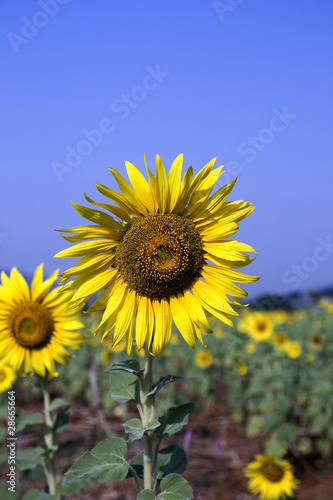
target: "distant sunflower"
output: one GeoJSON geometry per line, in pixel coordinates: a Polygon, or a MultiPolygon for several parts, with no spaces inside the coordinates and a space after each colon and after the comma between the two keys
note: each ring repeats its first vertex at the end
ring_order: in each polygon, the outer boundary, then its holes
{"type": "Polygon", "coordinates": [[[248,294],[233,282],[248,283],[258,280],[231,268],[243,267],[251,262],[248,255],[242,252],[255,252],[251,247],[234,240],[225,240],[237,232],[238,222],[249,215],[253,209],[250,202],[237,201],[229,202],[224,201],[232,190],[235,180],[220,188],[211,196],[212,191],[221,173],[222,166],[213,170],[215,159],[211,161],[195,176],[190,166],[181,180],[182,155],[178,155],[167,174],[160,157],[156,156],[156,178],[146,165],[148,182],[135,166],[126,161],[127,173],[132,186],[114,168],[110,170],[118,184],[120,193],[100,184],[95,185],[98,190],[115,204],[94,202],[85,194],[86,200],[110,213],[71,203],[79,213],[94,224],[59,230],[72,234],[64,237],[67,241],[80,243],[57,254],[56,257],[81,257],[78,263],[63,273],[60,283],[70,280],[62,289],[75,291],[72,302],[80,304],[96,294],[102,292],[89,311],[105,310],[96,332],[102,331],[102,340],[114,327],[113,346],[126,337],[128,354],[131,350],[135,329],[136,344],[139,351],[145,344],[153,355],[161,354],[171,338],[172,319],[188,345],[194,347],[196,338],[202,342],[201,330],[212,334],[205,310],[232,327],[232,322],[227,315],[237,315],[232,306],[240,304],[228,297],[244,298],[248,294]]]}
{"type": "Polygon", "coordinates": [[[299,357],[300,356],[302,352],[302,348],[300,344],[296,341],[294,341],[288,343],[285,348],[285,351],[289,358],[295,359],[299,357]]]}
{"type": "Polygon", "coordinates": [[[0,286],[0,307],[2,311],[0,317],[0,359],[21,375],[32,374],[34,373],[43,377],[48,373],[49,378],[56,375],[54,360],[65,365],[71,356],[65,348],[78,348],[84,337],[76,331],[84,326],[77,318],[77,311],[67,312],[67,308],[71,293],[58,294],[59,287],[47,293],[57,277],[58,271],[54,272],[47,280],[43,281],[43,264],[40,264],[35,271],[30,290],[25,280],[16,268],[12,269],[9,278],[3,271],[1,274],[2,286],[0,286]]]}
{"type": "Polygon", "coordinates": [[[247,316],[246,319],[247,331],[251,337],[259,341],[265,341],[270,338],[273,331],[273,324],[269,316],[263,312],[255,311],[247,316]]]}
{"type": "Polygon", "coordinates": [[[214,361],[213,356],[209,351],[200,349],[196,353],[195,357],[195,361],[196,365],[200,368],[205,369],[212,365],[213,361],[214,361]]]}
{"type": "Polygon", "coordinates": [[[320,350],[324,347],[325,343],[325,337],[322,335],[318,334],[314,334],[308,337],[308,343],[311,349],[319,351],[320,350]]]}
{"type": "Polygon", "coordinates": [[[292,496],[293,492],[292,491],[297,487],[298,483],[293,474],[291,465],[286,461],[280,461],[271,456],[257,455],[254,461],[247,465],[245,469],[245,476],[250,478],[249,487],[252,494],[259,494],[260,499],[265,500],[282,500],[286,498],[286,496],[292,496]]]}
{"type": "Polygon", "coordinates": [[[1,362],[0,363],[0,392],[4,392],[10,390],[15,380],[15,373],[10,367],[5,364],[1,362]]]}
{"type": "Polygon", "coordinates": [[[290,342],[289,337],[284,333],[281,332],[274,334],[272,338],[272,344],[278,349],[285,349],[289,342],[290,342]]]}

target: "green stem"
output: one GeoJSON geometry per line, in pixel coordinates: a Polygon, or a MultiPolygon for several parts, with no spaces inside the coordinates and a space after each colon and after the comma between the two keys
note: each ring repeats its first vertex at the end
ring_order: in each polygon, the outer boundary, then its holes
{"type": "MultiPolygon", "coordinates": [[[[145,365],[142,392],[141,391],[142,397],[141,401],[143,405],[143,428],[147,427],[149,422],[154,418],[154,396],[146,396],[147,393],[151,392],[152,388],[152,363],[153,357],[149,352],[147,348],[145,351],[145,365]]],[[[153,485],[153,469],[152,465],[153,453],[153,440],[152,431],[147,431],[144,435],[144,489],[152,489],[153,485]]]]}
{"type": "Polygon", "coordinates": [[[51,401],[49,387],[49,381],[47,377],[40,377],[44,399],[44,408],[45,418],[44,437],[48,452],[48,457],[49,467],[45,470],[48,483],[49,489],[50,494],[55,496],[56,499],[59,500],[59,496],[56,492],[56,485],[55,462],[55,458],[53,449],[54,443],[54,423],[50,409],[51,401]]]}

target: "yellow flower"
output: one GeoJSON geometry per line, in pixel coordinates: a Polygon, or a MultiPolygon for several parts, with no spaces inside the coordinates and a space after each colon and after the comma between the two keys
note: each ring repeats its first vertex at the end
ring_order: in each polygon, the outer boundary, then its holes
{"type": "Polygon", "coordinates": [[[325,343],[325,339],[323,335],[317,334],[312,334],[308,339],[308,343],[311,349],[319,351],[320,350],[324,347],[325,343]]]}
{"type": "Polygon", "coordinates": [[[4,392],[10,390],[15,380],[15,374],[13,370],[8,366],[0,361],[0,392],[4,392]]]}
{"type": "Polygon", "coordinates": [[[172,333],[170,340],[171,344],[176,345],[180,344],[179,343],[179,337],[177,335],[173,334],[172,333]]]}
{"type": "Polygon", "coordinates": [[[274,310],[271,314],[273,321],[274,322],[279,324],[284,323],[287,321],[288,316],[287,312],[281,309],[274,310]]]}
{"type": "Polygon", "coordinates": [[[40,264],[35,271],[30,290],[22,275],[13,267],[9,277],[3,272],[1,273],[2,285],[0,289],[0,308],[2,312],[0,318],[0,359],[21,375],[34,374],[51,378],[56,375],[54,361],[66,365],[71,355],[65,348],[77,349],[84,338],[84,336],[76,331],[84,326],[77,318],[78,311],[67,310],[71,293],[58,294],[58,288],[47,293],[57,277],[58,272],[54,271],[48,279],[43,282],[43,264],[40,264]]]}
{"type": "Polygon", "coordinates": [[[296,341],[294,342],[290,342],[286,345],[285,350],[286,354],[287,352],[288,357],[295,359],[299,357],[301,355],[302,351],[301,345],[297,342],[296,341]]]}
{"type": "Polygon", "coordinates": [[[196,353],[195,358],[195,362],[197,366],[203,369],[205,369],[209,367],[213,362],[213,358],[212,354],[208,351],[202,350],[198,350],[196,353]]]}
{"type": "Polygon", "coordinates": [[[237,371],[240,376],[245,376],[248,371],[248,366],[244,363],[240,363],[238,366],[237,371]]]}
{"type": "Polygon", "coordinates": [[[101,352],[101,363],[104,365],[108,364],[110,359],[110,351],[106,349],[103,349],[101,352]]]}
{"type": "Polygon", "coordinates": [[[217,338],[222,339],[224,337],[224,333],[222,328],[220,327],[219,327],[215,329],[214,332],[217,338]]]}
{"type": "Polygon", "coordinates": [[[255,460],[247,465],[245,469],[245,476],[249,478],[249,489],[252,494],[259,494],[260,499],[265,500],[282,500],[289,496],[293,496],[293,491],[297,486],[299,482],[293,475],[292,466],[286,461],[280,461],[271,456],[260,455],[256,455],[255,460]]]}
{"type": "Polygon", "coordinates": [[[254,354],[252,353],[256,352],[257,348],[256,344],[252,342],[247,342],[245,348],[246,346],[246,351],[251,354],[254,354]]]}
{"type": "Polygon", "coordinates": [[[306,358],[307,363],[311,363],[311,364],[315,362],[316,360],[316,358],[314,354],[308,354],[306,358]]]}
{"type": "Polygon", "coordinates": [[[246,317],[247,330],[250,336],[258,341],[265,341],[270,338],[273,331],[273,324],[271,320],[268,315],[262,312],[257,311],[250,314],[246,317]]]}
{"type": "Polygon", "coordinates": [[[288,337],[285,333],[280,332],[275,334],[274,334],[272,338],[272,344],[278,349],[282,349],[284,350],[286,348],[290,341],[288,337]]]}
{"type": "Polygon", "coordinates": [[[135,166],[126,161],[127,172],[131,185],[114,169],[109,168],[120,188],[120,193],[100,184],[96,185],[98,190],[115,204],[94,202],[85,194],[87,201],[108,212],[73,204],[74,208],[93,224],[62,230],[71,234],[64,239],[78,244],[57,254],[56,257],[81,257],[78,263],[62,274],[61,284],[71,280],[64,286],[64,290],[75,290],[72,302],[79,304],[98,293],[102,292],[88,311],[105,310],[96,333],[102,331],[102,339],[113,330],[112,341],[114,346],[125,336],[127,344],[127,352],[131,351],[135,329],[137,347],[141,349],[145,344],[153,355],[159,355],[170,341],[172,320],[187,343],[194,348],[196,339],[203,343],[201,331],[212,333],[205,310],[232,327],[232,322],[228,315],[238,315],[232,307],[241,305],[228,297],[244,298],[248,294],[233,282],[250,283],[258,279],[232,269],[244,266],[252,262],[246,252],[254,252],[251,246],[232,240],[225,240],[237,232],[238,222],[250,214],[253,209],[250,202],[225,202],[226,198],[232,189],[235,181],[230,182],[210,195],[221,173],[222,166],[213,170],[215,159],[210,162],[194,177],[192,167],[188,168],[181,179],[183,157],[178,155],[167,174],[160,157],[156,156],[156,178],[147,166],[148,182],[135,166]]]}

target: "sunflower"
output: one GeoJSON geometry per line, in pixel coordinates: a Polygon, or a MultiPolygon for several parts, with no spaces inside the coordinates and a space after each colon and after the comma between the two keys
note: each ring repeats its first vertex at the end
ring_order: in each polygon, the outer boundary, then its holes
{"type": "Polygon", "coordinates": [[[320,350],[324,347],[325,343],[325,338],[323,335],[317,334],[313,334],[308,338],[308,342],[309,346],[311,349],[319,351],[320,350]]]}
{"type": "Polygon", "coordinates": [[[250,336],[258,341],[265,341],[270,338],[273,331],[273,324],[271,320],[268,315],[262,312],[256,311],[247,316],[246,319],[247,331],[250,336]]]}
{"type": "Polygon", "coordinates": [[[206,351],[201,349],[196,352],[195,359],[195,364],[200,368],[204,369],[208,368],[212,364],[214,360],[212,354],[208,351],[206,351]]]}
{"type": "Polygon", "coordinates": [[[295,359],[299,357],[300,356],[302,352],[302,348],[300,344],[298,342],[294,341],[295,342],[290,342],[286,345],[285,350],[285,351],[289,358],[295,359]]]}
{"type": "Polygon", "coordinates": [[[243,376],[247,374],[248,370],[248,366],[244,363],[240,363],[238,366],[237,371],[238,375],[243,376]]]}
{"type": "Polygon", "coordinates": [[[173,321],[187,343],[194,348],[196,338],[203,343],[201,331],[212,333],[205,310],[232,327],[232,322],[228,315],[237,315],[232,306],[240,305],[237,301],[231,300],[227,295],[239,298],[247,297],[247,293],[234,283],[250,283],[259,279],[232,269],[243,267],[251,262],[249,256],[242,252],[255,252],[250,246],[234,240],[225,240],[237,232],[238,222],[249,215],[253,209],[251,202],[236,201],[230,202],[224,201],[234,187],[235,180],[223,186],[210,196],[223,167],[213,169],[215,159],[210,161],[195,177],[191,166],[186,170],[182,180],[182,155],[178,155],[167,174],[160,157],[156,156],[156,178],[146,164],[148,182],[135,166],[126,161],[126,166],[130,184],[113,168],[109,168],[119,187],[120,193],[101,184],[96,184],[97,190],[114,203],[98,203],[85,195],[86,200],[96,206],[103,208],[106,212],[72,203],[76,211],[94,224],[59,230],[70,234],[64,237],[67,241],[79,244],[57,253],[56,257],[81,257],[77,264],[61,274],[60,284],[70,280],[62,289],[75,291],[72,300],[73,307],[102,292],[92,305],[90,311],[105,310],[95,334],[102,332],[102,339],[114,329],[112,339],[115,346],[125,335],[129,354],[133,345],[134,331],[136,344],[139,351],[145,344],[154,356],[162,352],[170,340],[173,321]]]}
{"type": "Polygon", "coordinates": [[[9,277],[3,272],[1,273],[0,302],[0,359],[20,375],[35,374],[51,378],[56,375],[54,360],[65,365],[71,356],[65,348],[78,348],[84,337],[76,331],[84,326],[77,318],[77,311],[66,312],[71,293],[58,294],[59,287],[47,293],[57,277],[59,271],[54,271],[48,279],[43,282],[43,264],[39,264],[34,274],[30,290],[25,280],[16,268],[12,269],[9,277]]]}
{"type": "Polygon", "coordinates": [[[286,498],[286,496],[292,496],[292,490],[296,488],[298,483],[293,474],[291,465],[286,461],[277,461],[273,456],[256,455],[255,460],[247,465],[245,469],[245,476],[250,478],[249,487],[252,494],[259,494],[260,499],[265,500],[282,500],[286,498]]]}
{"type": "Polygon", "coordinates": [[[15,374],[13,370],[8,366],[0,361],[0,392],[4,392],[10,390],[15,380],[15,374]]]}
{"type": "Polygon", "coordinates": [[[275,348],[284,350],[287,346],[290,341],[289,342],[289,337],[284,333],[281,332],[274,334],[272,338],[272,344],[273,344],[275,348]]]}

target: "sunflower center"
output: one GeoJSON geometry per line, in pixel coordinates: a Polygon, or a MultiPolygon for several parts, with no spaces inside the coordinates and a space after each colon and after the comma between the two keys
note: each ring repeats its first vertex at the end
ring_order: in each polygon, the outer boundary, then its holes
{"type": "Polygon", "coordinates": [[[267,463],[262,469],[262,473],[267,480],[273,483],[278,482],[283,478],[284,473],[283,468],[278,465],[274,463],[267,463]]]}
{"type": "Polygon", "coordinates": [[[257,324],[257,330],[262,331],[264,331],[266,328],[266,323],[263,321],[259,321],[257,324]]]}
{"type": "Polygon", "coordinates": [[[53,319],[48,310],[41,304],[30,302],[25,302],[15,310],[12,319],[12,331],[17,343],[23,347],[30,349],[40,349],[49,343],[53,333],[54,325],[53,319]]]}
{"type": "Polygon", "coordinates": [[[150,297],[167,297],[182,292],[190,287],[200,277],[204,262],[204,256],[202,240],[199,232],[193,223],[184,217],[172,214],[155,214],[136,219],[125,234],[116,251],[116,265],[128,286],[139,294],[150,297]]]}

